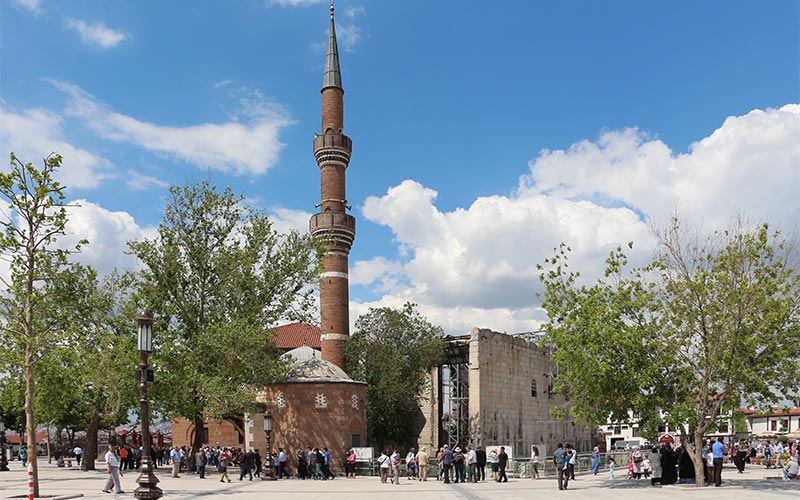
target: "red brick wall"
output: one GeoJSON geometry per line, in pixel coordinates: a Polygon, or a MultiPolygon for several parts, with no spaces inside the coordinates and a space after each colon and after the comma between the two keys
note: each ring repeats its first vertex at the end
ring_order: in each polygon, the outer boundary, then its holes
{"type": "MultiPolygon", "coordinates": [[[[208,421],[205,426],[208,430],[208,444],[215,447],[217,443],[222,446],[243,446],[243,438],[232,423],[228,421],[208,421]]],[[[175,418],[172,423],[172,437],[174,446],[191,446],[193,441],[195,427],[191,422],[183,418],[175,418]]]]}
{"type": "MultiPolygon", "coordinates": [[[[360,435],[360,446],[367,446],[368,441],[366,419],[366,385],[355,383],[298,383],[296,384],[273,384],[267,388],[266,402],[272,415],[273,429],[271,436],[273,450],[282,447],[290,456],[293,473],[296,467],[295,457],[298,448],[317,447],[328,447],[331,454],[334,470],[341,470],[345,451],[352,447],[352,434],[360,435]],[[327,408],[316,408],[316,393],[326,394],[327,408]],[[279,393],[283,393],[285,404],[282,408],[278,406],[279,393]],[[358,409],[354,409],[352,398],[354,393],[358,400],[358,409]]],[[[266,437],[263,431],[263,414],[251,415],[253,426],[254,447],[262,451],[266,450],[266,437]]]]}

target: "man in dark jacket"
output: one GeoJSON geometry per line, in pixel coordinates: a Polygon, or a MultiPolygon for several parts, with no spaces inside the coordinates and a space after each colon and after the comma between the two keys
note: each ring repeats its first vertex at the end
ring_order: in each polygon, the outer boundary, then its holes
{"type": "Polygon", "coordinates": [[[508,464],[508,456],[503,446],[500,447],[500,452],[498,456],[499,460],[499,476],[497,482],[508,482],[507,476],[505,471],[508,464]]]}
{"type": "Polygon", "coordinates": [[[487,462],[487,456],[486,452],[483,448],[479,446],[476,451],[477,463],[477,480],[481,481],[485,481],[485,469],[487,462]]]}
{"type": "Polygon", "coordinates": [[[450,470],[452,465],[453,459],[453,454],[448,445],[444,445],[444,450],[442,454],[442,462],[444,473],[443,472],[444,480],[445,485],[450,483],[450,470]]]}

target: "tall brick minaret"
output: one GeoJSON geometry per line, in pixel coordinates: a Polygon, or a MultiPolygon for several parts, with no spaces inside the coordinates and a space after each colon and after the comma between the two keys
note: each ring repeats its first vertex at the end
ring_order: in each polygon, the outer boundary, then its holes
{"type": "Polygon", "coordinates": [[[345,173],[351,157],[352,140],[343,133],[343,91],[334,21],[334,6],[331,0],[330,13],[330,29],[322,89],[322,134],[314,134],[314,152],[321,174],[321,193],[320,212],[310,218],[310,230],[313,236],[326,243],[326,251],[322,258],[322,272],[320,276],[321,336],[322,359],[331,362],[344,369],[344,345],[349,337],[349,298],[348,257],[355,235],[355,218],[345,212],[348,207],[345,191],[345,173]]]}

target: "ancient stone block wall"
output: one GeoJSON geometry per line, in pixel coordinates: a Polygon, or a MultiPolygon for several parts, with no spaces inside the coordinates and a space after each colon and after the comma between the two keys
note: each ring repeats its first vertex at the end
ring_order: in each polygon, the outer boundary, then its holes
{"type": "Polygon", "coordinates": [[[471,434],[474,444],[482,446],[508,444],[513,445],[515,457],[528,456],[531,444],[543,447],[548,454],[553,451],[558,442],[573,444],[580,452],[590,451],[593,445],[594,432],[568,421],[559,421],[549,413],[553,406],[564,402],[563,396],[548,391],[550,367],[548,352],[521,338],[485,329],[474,328],[471,333],[470,348],[470,410],[471,434]],[[536,396],[532,395],[533,382],[535,382],[536,396]]]}

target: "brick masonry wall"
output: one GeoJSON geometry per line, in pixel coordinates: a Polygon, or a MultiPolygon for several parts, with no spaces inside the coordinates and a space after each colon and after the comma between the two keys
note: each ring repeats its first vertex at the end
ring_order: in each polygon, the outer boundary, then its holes
{"type": "MultiPolygon", "coordinates": [[[[272,384],[265,390],[265,400],[272,417],[273,430],[271,436],[273,451],[281,447],[290,455],[290,468],[296,473],[296,453],[298,448],[306,449],[308,446],[327,447],[331,453],[334,470],[343,471],[344,454],[352,445],[353,434],[359,436],[360,446],[364,447],[368,444],[366,413],[366,385],[362,383],[320,383],[272,384]],[[317,408],[320,401],[317,394],[324,394],[326,408],[317,408]]],[[[263,414],[253,414],[248,417],[252,420],[253,440],[248,447],[266,451],[266,436],[263,430],[263,414]]]]}
{"type": "MultiPolygon", "coordinates": [[[[208,429],[209,439],[207,444],[214,446],[218,443],[222,446],[243,446],[244,441],[241,435],[233,424],[227,421],[208,421],[205,427],[208,429]]],[[[194,434],[194,425],[189,421],[183,418],[175,418],[172,423],[172,433],[173,445],[178,446],[191,446],[194,434]]]]}

